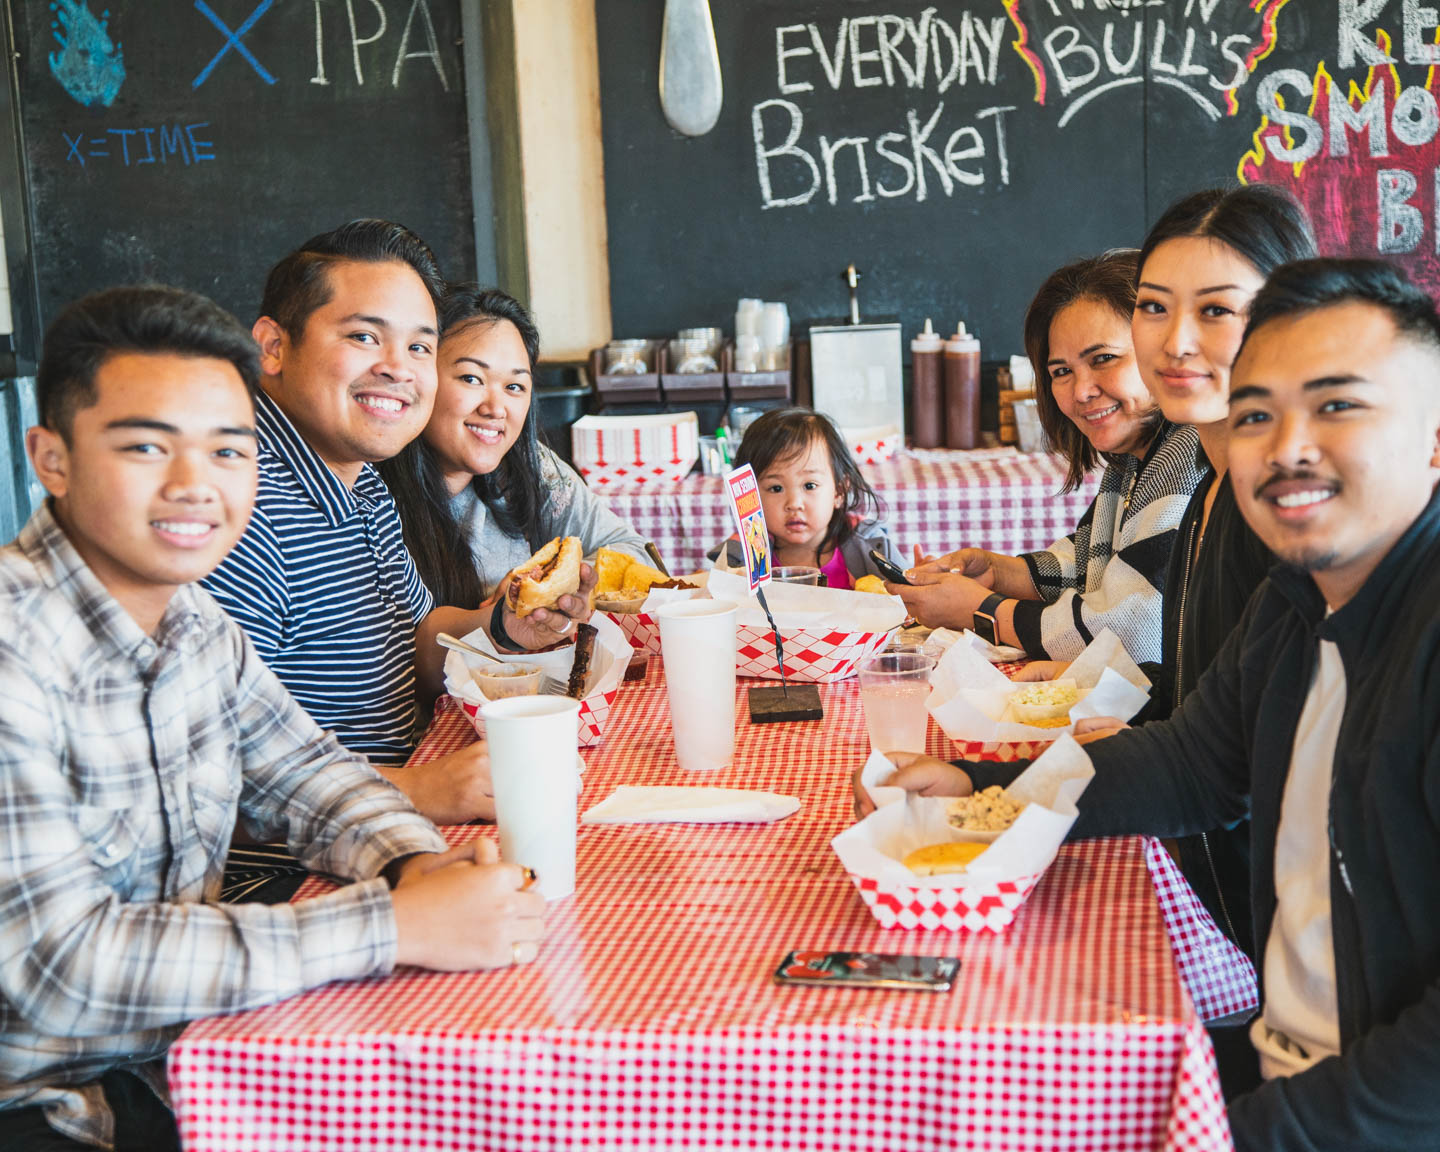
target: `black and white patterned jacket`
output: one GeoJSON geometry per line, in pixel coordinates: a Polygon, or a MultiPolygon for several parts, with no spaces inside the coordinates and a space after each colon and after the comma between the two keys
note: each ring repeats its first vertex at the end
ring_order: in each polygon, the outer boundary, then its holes
{"type": "Polygon", "coordinates": [[[1074,659],[1103,628],[1114,632],[1137,663],[1162,659],[1162,592],[1176,534],[1191,495],[1206,474],[1195,428],[1165,423],[1143,460],[1128,455],[1106,467],[1098,493],[1073,533],[1043,550],[1022,555],[1041,600],[1017,602],[1013,624],[1025,650],[1034,657],[1074,659]]]}

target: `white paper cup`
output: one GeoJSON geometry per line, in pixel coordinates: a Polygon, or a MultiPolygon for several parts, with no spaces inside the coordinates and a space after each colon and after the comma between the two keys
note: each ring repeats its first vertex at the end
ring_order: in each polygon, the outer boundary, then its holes
{"type": "Polygon", "coordinates": [[[481,708],[489,750],[502,860],[532,869],[536,873],[538,889],[548,901],[568,896],[575,890],[578,771],[578,719],[581,702],[564,697],[528,696],[492,701],[481,708]]]}
{"type": "Polygon", "coordinates": [[[655,613],[659,627],[671,718],[678,763],[683,770],[713,770],[730,767],[734,755],[737,628],[737,607],[733,602],[713,600],[689,600],[662,605],[655,613]]]}

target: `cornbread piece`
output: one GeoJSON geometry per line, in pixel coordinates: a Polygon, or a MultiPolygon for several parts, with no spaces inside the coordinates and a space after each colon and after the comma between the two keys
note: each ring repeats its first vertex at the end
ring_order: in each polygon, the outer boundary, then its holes
{"type": "Polygon", "coordinates": [[[985,843],[963,842],[946,842],[925,846],[910,853],[901,862],[918,875],[927,876],[964,872],[969,864],[990,846],[985,843]]]}

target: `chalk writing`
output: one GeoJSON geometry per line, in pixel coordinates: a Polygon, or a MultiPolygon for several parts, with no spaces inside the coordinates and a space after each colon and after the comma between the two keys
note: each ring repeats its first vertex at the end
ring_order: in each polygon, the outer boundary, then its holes
{"type": "Polygon", "coordinates": [[[185,125],[111,128],[99,133],[61,133],[66,149],[66,163],[86,168],[96,161],[128,168],[154,164],[166,165],[177,161],[186,166],[216,159],[213,142],[203,130],[209,128],[209,122],[198,122],[185,125]]]}
{"type": "Polygon", "coordinates": [[[773,87],[750,106],[751,135],[762,208],[775,209],[907,199],[915,203],[1010,183],[1009,116],[1016,106],[995,90],[1020,78],[1061,130],[1110,92],[1147,84],[1176,91],[1202,121],[1217,121],[1240,110],[1235,95],[1276,47],[1275,19],[1289,0],[991,0],[989,11],[977,0],[966,10],[929,5],[915,13],[876,12],[770,26],[774,55],[773,87]],[[824,104],[838,97],[851,125],[859,116],[869,130],[837,129],[824,104]]]}
{"type": "MultiPolygon", "coordinates": [[[[449,92],[449,85],[428,0],[410,0],[390,76],[391,88],[398,88],[406,61],[429,60],[443,90],[449,92]],[[416,40],[423,34],[425,46],[424,50],[412,50],[412,40],[416,40]]],[[[381,41],[390,29],[389,15],[383,0],[360,0],[363,9],[368,6],[364,19],[374,22],[367,26],[365,35],[361,35],[361,18],[356,11],[356,0],[344,0],[349,36],[349,48],[355,83],[364,86],[366,78],[361,49],[381,41]]],[[[327,86],[331,83],[326,66],[324,8],[328,6],[328,0],[314,0],[316,72],[309,78],[312,84],[327,86]]]]}
{"type": "Polygon", "coordinates": [[[932,84],[942,94],[953,84],[965,85],[971,81],[994,85],[1006,18],[981,19],[966,11],[961,14],[958,29],[927,7],[918,19],[889,15],[842,18],[829,36],[815,23],[778,27],[775,31],[778,89],[783,96],[813,91],[819,81],[831,89],[905,86],[914,90],[932,84]]]}
{"type": "Polygon", "coordinates": [[[1014,107],[993,101],[956,123],[954,113],[947,121],[945,100],[896,100],[892,93],[931,91],[937,96],[968,88],[990,89],[996,85],[1004,43],[1005,16],[978,16],[967,10],[942,18],[932,5],[915,16],[876,14],[848,16],[827,24],[815,22],[774,27],[775,96],[752,105],[751,127],[762,205],[765,209],[804,206],[820,195],[830,205],[909,197],[919,204],[938,192],[951,197],[960,189],[1010,181],[1005,116],[1014,107]],[[806,131],[807,109],[794,98],[843,91],[872,95],[894,109],[894,130],[868,135],[806,131]]]}
{"type": "Polygon", "coordinates": [[[1016,37],[1010,44],[1033,78],[1034,102],[1045,105],[1052,98],[1052,80],[1063,108],[1057,126],[1063,127],[1099,96],[1149,82],[1182,93],[1201,116],[1212,121],[1239,112],[1234,92],[1246,84],[1260,62],[1274,49],[1276,16],[1289,0],[1185,0],[1184,6],[1155,0],[1027,0],[1022,13],[1022,0],[1001,0],[1016,37]],[[1162,8],[1162,12],[1142,14],[1142,9],[1162,8]]]}
{"type": "Polygon", "coordinates": [[[391,87],[398,87],[404,62],[413,59],[427,59],[432,62],[444,90],[448,91],[448,82],[442,65],[436,33],[426,0],[413,0],[403,31],[391,79],[391,87]],[[428,48],[424,51],[408,51],[413,27],[417,14],[422,18],[428,48]]]}
{"type": "MultiPolygon", "coordinates": [[[[941,146],[939,135],[930,143],[946,105],[941,101],[922,124],[916,109],[905,109],[906,132],[890,131],[875,138],[856,136],[831,140],[822,134],[816,141],[821,161],[798,143],[803,131],[803,114],[797,105],[779,98],[758,103],[752,111],[752,131],[764,208],[807,205],[824,185],[828,204],[837,204],[839,195],[835,158],[844,150],[851,154],[857,191],[850,199],[853,204],[912,195],[917,203],[926,201],[929,191],[928,178],[935,177],[947,198],[960,186],[978,187],[986,182],[987,170],[981,163],[988,156],[984,134],[974,124],[952,129],[941,146]],[[866,149],[871,146],[879,158],[903,175],[903,182],[886,184],[877,173],[872,189],[866,149]],[[797,162],[780,181],[792,188],[809,185],[786,196],[777,192],[771,163],[781,157],[797,162]],[[767,133],[767,121],[783,124],[784,141],[772,143],[780,133],[767,133]],[[784,119],[765,115],[772,109],[783,114],[784,119]]],[[[976,121],[991,121],[999,183],[1009,184],[1009,164],[1006,146],[1004,114],[1014,110],[1013,106],[991,106],[975,112],[976,121]]]]}
{"type": "Polygon", "coordinates": [[[275,84],[275,77],[270,74],[243,43],[242,39],[271,6],[273,0],[263,0],[244,22],[232,32],[228,27],[213,11],[204,0],[194,0],[194,8],[220,31],[225,40],[224,44],[192,82],[192,88],[198,88],[207,80],[218,64],[232,49],[249,63],[259,77],[267,84],[275,84]]]}
{"type": "Polygon", "coordinates": [[[1300,68],[1277,69],[1260,79],[1253,99],[1260,121],[1236,172],[1243,182],[1261,181],[1286,187],[1306,206],[1325,250],[1358,255],[1383,255],[1401,262],[1418,282],[1440,290],[1440,229],[1435,218],[1440,196],[1440,104],[1435,96],[1436,70],[1440,62],[1440,31],[1436,9],[1407,0],[1399,7],[1398,42],[1391,28],[1376,25],[1386,7],[1383,0],[1337,0],[1338,20],[1333,70],[1321,58],[1310,72],[1300,68]],[[1346,80],[1336,74],[1348,68],[1363,69],[1363,78],[1346,80]],[[1410,84],[1402,80],[1402,66],[1421,70],[1410,84]]]}
{"type": "Polygon", "coordinates": [[[56,15],[51,28],[60,50],[49,53],[48,62],[51,74],[71,97],[84,106],[112,106],[126,75],[121,44],[111,42],[108,32],[109,11],[103,11],[97,20],[83,0],[54,0],[49,9],[56,15]]]}

